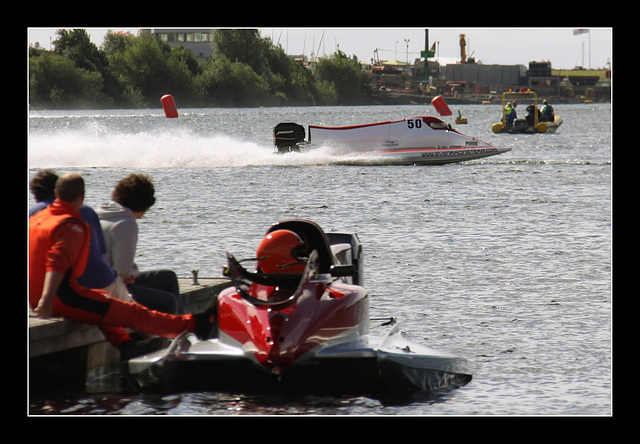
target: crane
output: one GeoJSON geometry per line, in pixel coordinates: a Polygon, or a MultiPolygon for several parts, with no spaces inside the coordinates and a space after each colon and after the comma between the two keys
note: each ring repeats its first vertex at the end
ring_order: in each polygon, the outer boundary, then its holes
{"type": "Polygon", "coordinates": [[[466,47],[465,34],[460,34],[460,41],[461,59],[461,63],[464,64],[466,63],[466,47]]]}
{"type": "Polygon", "coordinates": [[[476,63],[474,58],[473,57],[473,53],[474,55],[475,51],[472,52],[469,57],[467,57],[466,50],[467,43],[465,34],[460,34],[460,43],[461,55],[461,59],[460,63],[462,64],[466,64],[467,63],[472,64],[476,63]]]}

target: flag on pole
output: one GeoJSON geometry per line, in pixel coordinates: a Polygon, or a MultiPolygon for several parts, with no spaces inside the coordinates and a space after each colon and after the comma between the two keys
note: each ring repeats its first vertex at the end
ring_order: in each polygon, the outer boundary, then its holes
{"type": "Polygon", "coordinates": [[[582,29],[577,29],[573,30],[573,35],[575,36],[587,33],[589,33],[589,29],[580,28],[582,29]]]}

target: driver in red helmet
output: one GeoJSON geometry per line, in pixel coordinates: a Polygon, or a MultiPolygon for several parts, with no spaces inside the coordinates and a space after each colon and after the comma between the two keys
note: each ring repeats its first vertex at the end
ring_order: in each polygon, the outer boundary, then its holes
{"type": "Polygon", "coordinates": [[[289,273],[298,274],[303,272],[306,265],[307,255],[308,254],[306,246],[302,239],[292,231],[284,229],[280,229],[269,233],[262,239],[257,249],[258,269],[264,273],[270,274],[275,273],[289,273]]]}
{"type": "MultiPolygon", "coordinates": [[[[280,229],[266,234],[258,246],[257,251],[257,270],[266,274],[302,274],[305,270],[308,253],[307,248],[303,240],[297,234],[292,231],[284,229],[280,229]]],[[[251,291],[254,297],[261,299],[272,299],[275,297],[286,297],[294,288],[275,287],[259,284],[253,284],[251,291]]]]}

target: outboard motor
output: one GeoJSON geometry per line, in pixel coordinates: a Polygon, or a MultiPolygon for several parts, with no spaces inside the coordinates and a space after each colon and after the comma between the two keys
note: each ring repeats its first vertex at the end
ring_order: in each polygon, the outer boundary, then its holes
{"type": "Polygon", "coordinates": [[[303,126],[292,122],[282,122],[274,127],[274,144],[277,148],[279,153],[284,153],[294,151],[299,151],[299,144],[305,141],[306,132],[303,126]]]}
{"type": "Polygon", "coordinates": [[[526,119],[522,118],[517,118],[513,123],[513,130],[518,131],[523,131],[527,129],[527,123],[526,119]]]}

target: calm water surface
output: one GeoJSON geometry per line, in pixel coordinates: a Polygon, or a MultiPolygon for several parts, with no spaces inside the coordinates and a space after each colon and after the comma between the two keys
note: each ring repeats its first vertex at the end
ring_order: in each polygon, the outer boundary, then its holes
{"type": "Polygon", "coordinates": [[[107,200],[116,181],[133,171],[151,175],[156,185],[157,202],[140,222],[140,237],[136,261],[141,269],[168,267],[187,278],[195,268],[202,277],[219,277],[227,250],[238,257],[251,257],[267,226],[282,219],[296,217],[313,219],[325,229],[357,231],[365,249],[365,285],[371,293],[371,316],[395,316],[410,340],[463,355],[478,367],[471,384],[440,396],[421,397],[397,405],[363,397],[258,397],[235,393],[133,394],[111,389],[88,394],[67,394],[30,398],[30,414],[313,415],[612,415],[612,165],[611,108],[609,104],[555,105],[564,122],[556,135],[494,135],[489,128],[501,113],[498,105],[461,105],[450,108],[468,118],[469,125],[455,125],[452,117],[443,118],[462,132],[500,146],[512,146],[512,152],[476,161],[435,167],[381,165],[374,160],[339,164],[325,148],[306,154],[273,155],[272,128],[282,120],[306,124],[344,125],[435,114],[431,106],[336,107],[182,110],[179,119],[165,119],[161,110],[31,112],[29,118],[29,176],[42,167],[82,172],[87,184],[86,203],[95,207],[107,200]]]}

